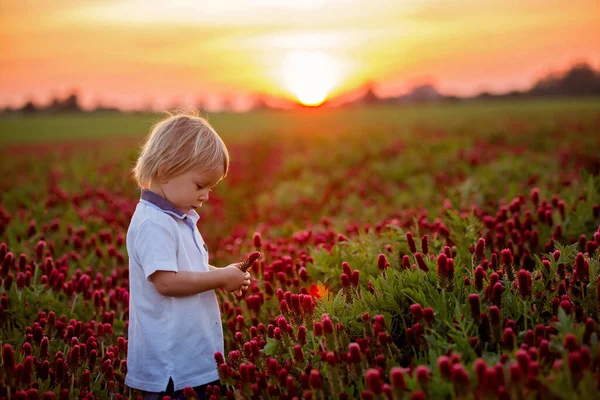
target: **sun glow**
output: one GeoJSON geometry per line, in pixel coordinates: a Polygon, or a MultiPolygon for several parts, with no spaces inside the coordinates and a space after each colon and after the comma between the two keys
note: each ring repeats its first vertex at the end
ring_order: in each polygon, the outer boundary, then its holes
{"type": "Polygon", "coordinates": [[[284,82],[287,87],[296,97],[301,104],[309,106],[317,106],[323,103],[332,89],[336,84],[338,80],[339,67],[335,60],[330,56],[320,51],[297,51],[287,55],[284,61],[282,70],[284,82]]]}

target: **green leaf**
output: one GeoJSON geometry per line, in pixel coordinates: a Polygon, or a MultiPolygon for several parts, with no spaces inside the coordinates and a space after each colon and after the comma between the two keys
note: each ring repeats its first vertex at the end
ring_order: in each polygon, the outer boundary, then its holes
{"type": "Polygon", "coordinates": [[[261,351],[264,354],[268,356],[272,356],[272,355],[276,354],[277,346],[277,342],[275,339],[271,338],[267,338],[267,343],[261,351]]]}

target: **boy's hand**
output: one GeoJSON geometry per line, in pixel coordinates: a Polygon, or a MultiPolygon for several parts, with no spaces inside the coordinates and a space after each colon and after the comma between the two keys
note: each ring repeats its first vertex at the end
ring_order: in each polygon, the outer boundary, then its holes
{"type": "Polygon", "coordinates": [[[247,283],[248,286],[250,283],[245,273],[238,268],[237,264],[231,264],[221,269],[223,276],[223,288],[228,292],[233,291],[241,287],[247,283]]]}
{"type": "Polygon", "coordinates": [[[241,297],[243,293],[241,292],[248,289],[250,285],[250,278],[251,276],[249,272],[245,272],[245,278],[244,283],[240,286],[238,290],[234,292],[237,297],[241,297]]]}
{"type": "Polygon", "coordinates": [[[237,297],[242,297],[242,290],[246,290],[250,284],[250,275],[248,272],[253,263],[261,257],[261,253],[257,251],[253,251],[243,262],[235,264],[237,267],[247,275],[247,284],[242,285],[235,293],[237,297]]]}

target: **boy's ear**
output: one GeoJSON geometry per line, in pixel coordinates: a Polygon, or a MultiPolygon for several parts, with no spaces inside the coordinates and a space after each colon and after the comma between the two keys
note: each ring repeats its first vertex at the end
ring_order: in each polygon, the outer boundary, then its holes
{"type": "Polygon", "coordinates": [[[164,179],[165,174],[164,171],[165,169],[163,164],[159,165],[156,176],[156,181],[161,184],[164,184],[168,182],[168,180],[166,179],[164,179]]]}

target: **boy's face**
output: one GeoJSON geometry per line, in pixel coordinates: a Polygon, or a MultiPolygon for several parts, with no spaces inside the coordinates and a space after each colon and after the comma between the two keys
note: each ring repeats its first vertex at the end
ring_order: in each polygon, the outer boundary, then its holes
{"type": "Polygon", "coordinates": [[[214,170],[208,171],[202,168],[198,167],[163,181],[157,184],[158,188],[164,197],[184,213],[188,213],[192,209],[196,209],[202,206],[203,203],[209,199],[209,193],[216,184],[220,181],[224,174],[223,166],[214,170]]]}

